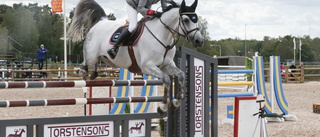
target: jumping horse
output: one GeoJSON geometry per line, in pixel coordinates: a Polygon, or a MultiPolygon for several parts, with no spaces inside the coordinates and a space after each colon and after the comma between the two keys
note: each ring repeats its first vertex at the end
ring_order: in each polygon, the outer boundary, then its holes
{"type": "Polygon", "coordinates": [[[171,81],[169,76],[174,76],[178,77],[179,85],[179,89],[177,95],[171,102],[173,107],[175,108],[179,107],[181,99],[184,99],[185,73],[178,69],[173,61],[176,51],[175,43],[177,42],[177,37],[183,36],[192,43],[194,47],[200,47],[204,44],[204,39],[199,30],[198,23],[198,17],[195,12],[198,1],[196,0],[194,2],[191,6],[186,6],[185,0],[179,5],[172,1],[167,4],[170,4],[167,9],[163,9],[164,12],[160,18],[156,18],[150,19],[143,24],[144,31],[134,46],[120,46],[117,54],[114,59],[110,58],[106,51],[112,47],[112,46],[108,39],[112,36],[115,31],[124,24],[116,21],[108,20],[104,11],[100,5],[93,0],[81,0],[76,7],[72,21],[68,31],[68,38],[75,42],[83,42],[83,51],[84,57],[83,68],[80,70],[85,80],[88,76],[88,66],[94,66],[94,70],[90,77],[91,81],[97,77],[97,62],[100,60],[111,66],[121,68],[129,68],[135,65],[139,68],[137,72],[155,77],[163,80],[164,86],[164,100],[159,106],[157,110],[159,114],[163,114],[167,111],[170,101],[169,94],[171,81]],[[131,58],[128,52],[131,50],[134,55],[134,59],[131,58]]]}

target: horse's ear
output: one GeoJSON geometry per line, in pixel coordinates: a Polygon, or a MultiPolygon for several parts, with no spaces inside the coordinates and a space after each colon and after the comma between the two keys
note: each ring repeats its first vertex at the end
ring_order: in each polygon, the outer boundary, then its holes
{"type": "Polygon", "coordinates": [[[191,6],[192,10],[193,8],[195,12],[198,2],[198,0],[195,0],[193,4],[191,6]]]}
{"type": "Polygon", "coordinates": [[[183,0],[181,4],[180,11],[181,12],[185,11],[186,7],[186,5],[185,0],[183,0]]]}

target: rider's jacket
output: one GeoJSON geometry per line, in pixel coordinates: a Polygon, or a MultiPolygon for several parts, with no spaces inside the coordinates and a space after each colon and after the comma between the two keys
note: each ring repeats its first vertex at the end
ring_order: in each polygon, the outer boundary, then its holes
{"type": "MultiPolygon", "coordinates": [[[[133,8],[137,10],[138,12],[144,16],[146,16],[147,11],[151,8],[152,5],[158,3],[160,0],[126,0],[129,5],[133,8]]],[[[165,0],[161,0],[161,4],[162,9],[166,9],[167,5],[165,0]]]]}

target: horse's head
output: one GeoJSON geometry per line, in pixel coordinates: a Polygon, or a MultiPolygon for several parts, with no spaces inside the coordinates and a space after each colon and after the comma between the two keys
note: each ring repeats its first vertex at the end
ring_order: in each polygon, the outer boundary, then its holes
{"type": "Polygon", "coordinates": [[[195,0],[193,4],[190,6],[186,6],[185,0],[183,0],[181,4],[180,11],[180,17],[179,21],[180,29],[179,31],[190,41],[192,42],[194,47],[200,47],[203,45],[204,41],[204,39],[199,30],[198,23],[198,17],[196,13],[195,12],[197,6],[198,0],[195,0]]]}

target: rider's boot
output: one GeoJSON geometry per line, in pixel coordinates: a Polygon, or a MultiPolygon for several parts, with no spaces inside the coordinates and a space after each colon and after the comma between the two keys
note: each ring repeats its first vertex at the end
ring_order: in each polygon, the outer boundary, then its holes
{"type": "Polygon", "coordinates": [[[127,30],[129,29],[125,29],[120,35],[118,39],[111,49],[110,48],[107,52],[112,59],[114,59],[118,51],[119,45],[119,43],[123,42],[127,37],[131,35],[131,32],[127,30]]]}

